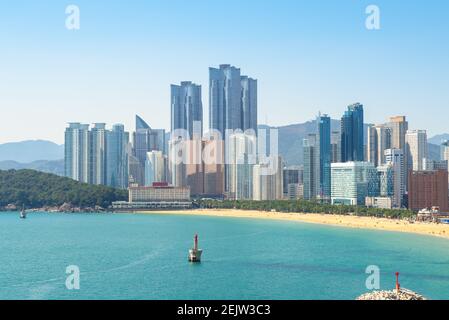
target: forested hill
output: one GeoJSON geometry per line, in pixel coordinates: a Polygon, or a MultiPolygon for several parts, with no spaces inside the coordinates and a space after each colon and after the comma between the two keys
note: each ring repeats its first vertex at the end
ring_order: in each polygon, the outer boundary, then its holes
{"type": "Polygon", "coordinates": [[[106,208],[114,201],[127,200],[128,194],[126,190],[119,190],[108,187],[90,185],[78,182],[71,179],[51,174],[30,170],[16,170],[0,171],[0,208],[12,204],[19,206],[25,205],[28,208],[40,208],[46,206],[60,206],[65,203],[69,203],[74,206],[83,207],[94,207],[97,205],[106,208]]]}

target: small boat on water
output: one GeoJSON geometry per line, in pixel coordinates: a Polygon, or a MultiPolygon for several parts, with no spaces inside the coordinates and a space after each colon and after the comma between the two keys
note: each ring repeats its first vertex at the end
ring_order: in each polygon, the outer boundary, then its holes
{"type": "Polygon", "coordinates": [[[188,257],[189,262],[196,263],[200,263],[203,250],[199,249],[198,248],[198,235],[195,235],[194,240],[194,246],[193,248],[189,250],[189,259],[188,257]]]}
{"type": "Polygon", "coordinates": [[[26,219],[26,211],[23,205],[21,212],[20,213],[20,218],[22,219],[26,219]]]}

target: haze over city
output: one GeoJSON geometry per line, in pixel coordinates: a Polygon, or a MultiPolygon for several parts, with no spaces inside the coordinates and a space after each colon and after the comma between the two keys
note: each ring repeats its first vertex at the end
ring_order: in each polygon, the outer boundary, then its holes
{"type": "Polygon", "coordinates": [[[446,115],[449,104],[448,82],[449,66],[448,22],[445,15],[449,8],[446,1],[415,1],[411,3],[376,1],[381,13],[381,30],[368,30],[365,26],[367,1],[317,3],[301,1],[266,2],[234,1],[215,3],[203,0],[190,3],[183,1],[134,1],[128,5],[107,1],[79,1],[81,30],[71,31],[65,28],[65,2],[37,3],[33,1],[18,1],[0,4],[0,34],[3,49],[0,53],[2,76],[0,80],[0,104],[2,109],[0,143],[32,139],[42,139],[63,143],[66,124],[71,121],[121,123],[129,130],[133,129],[135,113],[142,115],[152,127],[170,129],[170,84],[190,80],[202,86],[205,127],[208,123],[208,67],[226,63],[235,64],[258,81],[259,123],[277,126],[313,120],[320,110],[339,120],[347,105],[359,101],[365,105],[365,123],[385,123],[391,115],[406,114],[411,128],[428,130],[429,137],[448,131],[444,122],[438,120],[446,115]]]}

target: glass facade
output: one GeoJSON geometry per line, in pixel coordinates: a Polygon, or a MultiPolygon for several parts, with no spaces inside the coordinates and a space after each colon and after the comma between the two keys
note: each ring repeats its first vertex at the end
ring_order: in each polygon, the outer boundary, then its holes
{"type": "Polygon", "coordinates": [[[317,120],[318,125],[319,139],[319,147],[320,151],[319,155],[320,167],[320,181],[319,194],[322,199],[329,199],[331,194],[331,158],[332,154],[331,145],[331,119],[326,115],[322,116],[319,116],[317,120]]]}
{"type": "Polygon", "coordinates": [[[201,94],[201,86],[186,81],[181,83],[180,85],[171,85],[171,132],[180,129],[186,130],[189,134],[190,140],[194,137],[202,138],[203,118],[203,110],[201,94]]]}
{"type": "Polygon", "coordinates": [[[359,102],[348,107],[348,110],[344,114],[341,120],[341,162],[356,161],[364,161],[364,115],[363,106],[359,102]]]}
{"type": "Polygon", "coordinates": [[[331,165],[332,184],[331,187],[331,196],[332,204],[355,205],[365,205],[365,198],[368,196],[376,196],[378,193],[378,188],[377,171],[373,164],[368,162],[347,162],[345,163],[335,163],[331,165]]]}

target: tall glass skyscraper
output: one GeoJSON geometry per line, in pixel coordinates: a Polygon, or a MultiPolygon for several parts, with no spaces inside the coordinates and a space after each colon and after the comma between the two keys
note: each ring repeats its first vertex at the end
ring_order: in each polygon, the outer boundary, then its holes
{"type": "Polygon", "coordinates": [[[241,76],[242,96],[242,121],[243,131],[249,130],[253,130],[256,135],[258,130],[257,125],[258,125],[257,116],[257,80],[255,80],[246,76],[241,76]]]}
{"type": "Polygon", "coordinates": [[[69,127],[65,130],[65,176],[77,181],[88,183],[90,182],[89,178],[90,170],[89,165],[90,161],[89,156],[90,152],[89,133],[89,124],[69,123],[69,127]]]}
{"type": "Polygon", "coordinates": [[[209,113],[210,129],[217,129],[222,135],[224,137],[226,129],[242,129],[241,90],[241,76],[240,69],[227,65],[220,65],[219,69],[213,68],[209,68],[209,74],[210,78],[209,87],[209,113]]]}
{"type": "MultiPolygon", "coordinates": [[[[257,137],[257,80],[241,75],[240,69],[224,63],[217,68],[209,68],[209,129],[218,131],[221,135],[222,139],[226,140],[227,130],[239,130],[244,131],[252,129],[250,134],[257,137]]],[[[225,165],[225,192],[231,192],[231,183],[230,179],[229,165],[225,165]]],[[[229,157],[229,146],[225,144],[225,157],[229,157]]]]}
{"type": "Polygon", "coordinates": [[[106,184],[112,187],[124,189],[128,188],[128,172],[129,150],[129,133],[125,131],[123,124],[117,124],[112,127],[112,130],[107,132],[106,146],[106,184]]]}
{"type": "Polygon", "coordinates": [[[319,155],[320,167],[320,184],[318,192],[321,199],[330,199],[331,193],[331,150],[331,120],[329,116],[325,115],[322,116],[320,115],[317,120],[318,125],[319,143],[319,147],[320,151],[319,155]]]}
{"type": "Polygon", "coordinates": [[[165,129],[152,129],[143,119],[136,115],[136,130],[133,135],[133,156],[138,159],[140,166],[141,173],[135,171],[134,175],[136,175],[135,182],[140,185],[144,185],[145,182],[143,178],[144,176],[144,172],[145,164],[148,152],[155,151],[161,151],[165,154],[165,129]]]}
{"type": "Polygon", "coordinates": [[[304,200],[310,200],[314,199],[319,195],[320,179],[320,156],[319,143],[318,138],[316,134],[309,134],[303,142],[304,162],[303,182],[304,188],[304,200]]]}
{"type": "Polygon", "coordinates": [[[364,116],[363,105],[359,103],[355,103],[357,104],[350,105],[347,110],[344,114],[341,120],[341,162],[358,161],[364,161],[364,116]]]}
{"type": "Polygon", "coordinates": [[[234,130],[240,129],[244,131],[252,128],[257,135],[257,80],[241,75],[241,70],[230,65],[224,64],[218,68],[209,68],[209,74],[210,78],[209,87],[209,128],[217,130],[221,133],[224,139],[227,128],[234,130]]]}
{"type": "Polygon", "coordinates": [[[90,184],[102,185],[106,184],[106,123],[96,123],[93,127],[90,132],[90,184]]]}
{"type": "Polygon", "coordinates": [[[112,130],[107,130],[105,123],[96,123],[89,131],[89,125],[77,123],[70,123],[65,133],[65,176],[81,182],[100,185],[108,185],[117,188],[128,188],[128,174],[129,134],[124,131],[124,126],[120,124],[114,125],[112,130]]]}
{"type": "Polygon", "coordinates": [[[191,140],[194,136],[198,138],[202,137],[203,121],[203,109],[201,95],[201,86],[186,81],[181,83],[180,85],[171,85],[171,133],[178,129],[185,129],[189,134],[191,140]]]}

